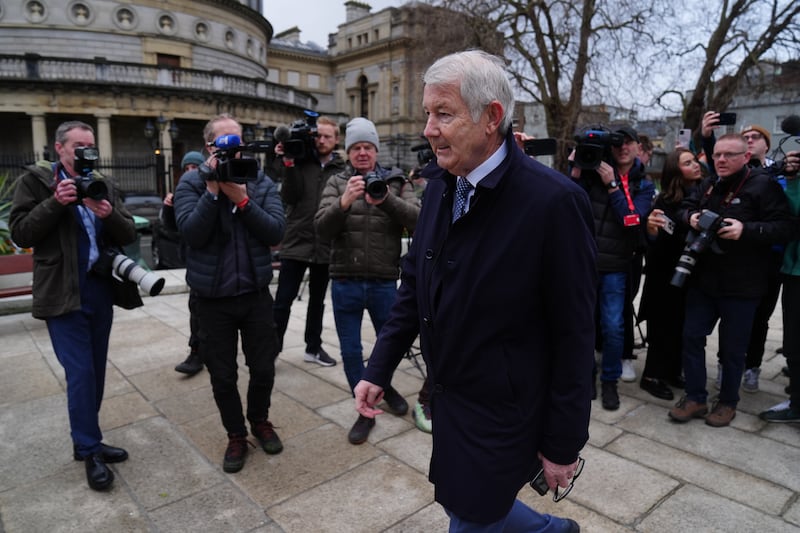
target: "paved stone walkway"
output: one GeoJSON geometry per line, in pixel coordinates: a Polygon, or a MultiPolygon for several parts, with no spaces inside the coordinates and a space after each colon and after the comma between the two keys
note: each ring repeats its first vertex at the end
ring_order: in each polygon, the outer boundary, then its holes
{"type": "MultiPolygon", "coordinates": [[[[140,532],[430,532],[447,530],[447,517],[433,499],[433,489],[426,479],[431,438],[415,428],[411,417],[380,416],[367,444],[351,446],[345,436],[356,417],[341,364],[329,369],[303,362],[305,301],[295,303],[283,354],[279,357],[271,417],[286,447],[282,455],[271,456],[253,448],[241,473],[224,474],[221,461],[227,441],[213,400],[206,371],[188,379],[172,370],[187,354],[188,310],[182,271],[169,272],[165,294],[145,300],[145,307],[131,311],[116,310],[101,421],[107,442],[129,449],[130,460],[113,466],[117,478],[108,494],[89,490],[82,463],[72,461],[62,369],[55,359],[45,325],[25,311],[0,318],[0,533],[77,531],[140,532]]],[[[770,331],[759,393],[744,394],[731,428],[713,429],[700,420],[681,425],[667,421],[668,402],[655,399],[633,383],[621,383],[621,410],[608,413],[595,401],[584,472],[569,497],[557,504],[525,487],[519,497],[540,510],[574,518],[586,532],[800,532],[800,425],[765,425],[756,413],[785,399],[782,356],[774,355],[781,338],[779,310],[770,331]]],[[[393,383],[413,406],[422,378],[409,361],[404,361],[393,383]]],[[[330,304],[325,317],[324,342],[330,354],[340,359],[330,304]]],[[[26,308],[25,298],[0,302],[0,311],[26,308]]],[[[363,326],[366,354],[375,336],[368,319],[363,326]]],[[[716,343],[709,342],[707,368],[715,373],[716,343]]],[[[637,372],[644,366],[644,353],[640,349],[637,372]]],[[[243,367],[240,383],[245,388],[248,371],[243,367]]]]}

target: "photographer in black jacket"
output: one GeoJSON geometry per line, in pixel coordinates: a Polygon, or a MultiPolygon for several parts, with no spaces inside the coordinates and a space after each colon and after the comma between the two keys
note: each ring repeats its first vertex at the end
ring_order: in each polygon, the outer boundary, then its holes
{"type": "Polygon", "coordinates": [[[314,230],[314,219],[328,178],[345,170],[345,164],[335,151],[339,137],[339,126],[334,120],[323,116],[316,120],[316,134],[313,138],[314,151],[299,160],[285,153],[282,141],[275,146],[276,158],[276,175],[281,178],[281,195],[286,211],[286,234],[281,244],[280,255],[281,266],[274,306],[274,314],[278,336],[279,350],[283,349],[283,340],[289,321],[292,302],[297,296],[306,270],[308,270],[308,303],[305,328],[305,349],[304,360],[328,367],[337,363],[322,347],[321,337],[325,297],[329,281],[330,241],[319,237],[314,230]]]}
{"type": "Polygon", "coordinates": [[[727,426],[735,416],[739,398],[738,391],[744,369],[745,355],[756,308],[767,287],[771,245],[787,241],[793,236],[795,222],[791,214],[786,196],[780,186],[761,169],[749,167],[750,153],[745,139],[739,134],[727,134],[719,138],[713,147],[712,160],[715,173],[681,204],[680,222],[690,225],[695,236],[702,229],[699,224],[702,212],[711,211],[721,217],[719,229],[708,231],[712,245],[696,257],[696,263],[689,274],[683,340],[683,364],[686,380],[686,394],[668,414],[677,423],[705,417],[707,425],[718,427],[727,426]],[[718,401],[709,414],[707,404],[705,353],[706,337],[712,332],[719,319],[719,355],[722,368],[721,388],[718,401]]]}
{"type": "Polygon", "coordinates": [[[186,254],[186,280],[196,297],[196,313],[199,327],[200,353],[210,375],[214,397],[229,439],[223,463],[224,472],[237,472],[243,467],[248,448],[247,431],[237,384],[238,373],[237,352],[239,334],[250,377],[247,395],[247,417],[252,432],[267,454],[281,453],[283,446],[268,417],[278,348],[272,312],[272,300],[268,286],[273,275],[270,247],[279,243],[284,233],[284,215],[277,188],[272,180],[255,168],[255,161],[244,161],[237,152],[233,157],[226,154],[226,167],[217,156],[221,153],[214,141],[225,135],[228,142],[235,136],[241,137],[242,126],[228,114],[211,118],[204,130],[204,138],[212,154],[200,168],[182,175],[175,194],[175,211],[178,227],[188,247],[186,254]],[[242,180],[238,173],[249,169],[256,170],[252,179],[242,180]],[[225,176],[224,168],[236,174],[225,176]]]}

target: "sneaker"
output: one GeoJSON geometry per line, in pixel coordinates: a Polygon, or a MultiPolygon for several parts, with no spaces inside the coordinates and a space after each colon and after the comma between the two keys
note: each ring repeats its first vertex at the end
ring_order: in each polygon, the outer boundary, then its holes
{"type": "Polygon", "coordinates": [[[632,382],[636,380],[636,374],[633,361],[632,359],[622,359],[622,369],[621,380],[627,382],[632,382]]]}
{"type": "Polygon", "coordinates": [[[759,418],[768,422],[785,423],[796,422],[800,422],[800,410],[795,410],[788,407],[781,409],[776,409],[772,408],[759,414],[759,418]]]}
{"type": "Polygon", "coordinates": [[[735,417],[736,415],[736,410],[733,406],[719,402],[717,402],[710,413],[705,418],[707,425],[714,427],[721,427],[728,426],[735,417]]]}
{"type": "Polygon", "coordinates": [[[620,404],[616,381],[603,381],[601,384],[601,389],[602,407],[607,410],[616,410],[619,408],[620,404]]]}
{"type": "Polygon", "coordinates": [[[325,367],[331,367],[336,365],[336,360],[330,357],[324,349],[321,346],[316,353],[305,352],[304,357],[304,361],[307,362],[317,363],[318,364],[325,367]]]}
{"type": "Polygon", "coordinates": [[[720,363],[717,363],[717,374],[715,380],[714,386],[717,390],[721,390],[722,374],[722,367],[720,363]]]}
{"type": "Polygon", "coordinates": [[[670,410],[668,414],[670,418],[678,422],[687,422],[693,418],[704,418],[708,411],[707,404],[690,400],[685,396],[683,396],[674,407],[670,410]]]}
{"type": "Polygon", "coordinates": [[[417,401],[412,412],[412,416],[415,422],[417,428],[426,433],[432,433],[432,422],[429,404],[423,404],[417,401]]]}
{"type": "Polygon", "coordinates": [[[384,394],[383,399],[388,408],[387,411],[398,416],[404,416],[408,411],[408,404],[404,398],[391,386],[387,386],[384,390],[384,394]]]}
{"type": "Polygon", "coordinates": [[[246,435],[240,435],[228,434],[229,442],[224,456],[223,465],[223,470],[228,473],[234,473],[239,471],[243,468],[248,450],[248,443],[246,435]]]}
{"type": "Polygon", "coordinates": [[[366,417],[362,415],[359,415],[358,419],[352,427],[348,434],[348,439],[351,444],[358,445],[364,443],[368,438],[369,434],[375,423],[375,419],[366,417]]]}
{"type": "Polygon", "coordinates": [[[756,367],[751,369],[746,369],[744,375],[742,385],[742,389],[746,392],[753,393],[759,391],[759,382],[760,368],[756,367]]]}
{"type": "Polygon", "coordinates": [[[264,420],[251,425],[251,433],[259,442],[263,450],[269,454],[278,454],[284,449],[281,441],[274,429],[273,424],[267,420],[264,420]]]}
{"type": "Polygon", "coordinates": [[[193,349],[185,360],[174,368],[174,371],[192,376],[200,372],[203,368],[203,363],[198,352],[193,349]]]}

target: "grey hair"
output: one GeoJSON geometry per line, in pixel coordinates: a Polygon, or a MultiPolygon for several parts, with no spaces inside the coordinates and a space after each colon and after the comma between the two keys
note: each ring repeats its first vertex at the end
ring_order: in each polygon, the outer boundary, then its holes
{"type": "Polygon", "coordinates": [[[207,122],[204,128],[203,132],[203,136],[206,143],[209,143],[215,140],[214,137],[214,133],[213,129],[216,123],[225,120],[230,120],[236,122],[241,131],[241,124],[231,114],[227,113],[222,113],[215,116],[207,122]]]}
{"type": "Polygon", "coordinates": [[[502,58],[480,50],[467,50],[442,57],[432,64],[423,76],[423,82],[427,85],[460,85],[460,94],[468,108],[473,121],[477,123],[486,107],[495,99],[503,106],[504,115],[500,125],[500,131],[505,132],[511,127],[515,100],[512,88],[505,71],[505,64],[502,58]]]}
{"type": "Polygon", "coordinates": [[[55,133],[55,142],[62,145],[66,144],[67,138],[67,133],[74,129],[80,129],[88,131],[94,135],[95,133],[93,128],[89,125],[81,121],[68,121],[59,125],[55,133]]]}

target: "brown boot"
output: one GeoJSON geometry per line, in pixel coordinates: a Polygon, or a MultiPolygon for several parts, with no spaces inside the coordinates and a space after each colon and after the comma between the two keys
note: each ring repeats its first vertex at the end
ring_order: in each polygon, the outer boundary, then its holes
{"type": "Polygon", "coordinates": [[[728,426],[735,417],[736,415],[736,408],[730,405],[717,402],[710,413],[706,417],[706,424],[713,427],[721,427],[728,426]]]}
{"type": "Polygon", "coordinates": [[[673,408],[669,412],[669,417],[678,422],[687,422],[693,418],[702,418],[706,415],[708,411],[706,403],[700,403],[689,399],[684,395],[673,408]]]}

